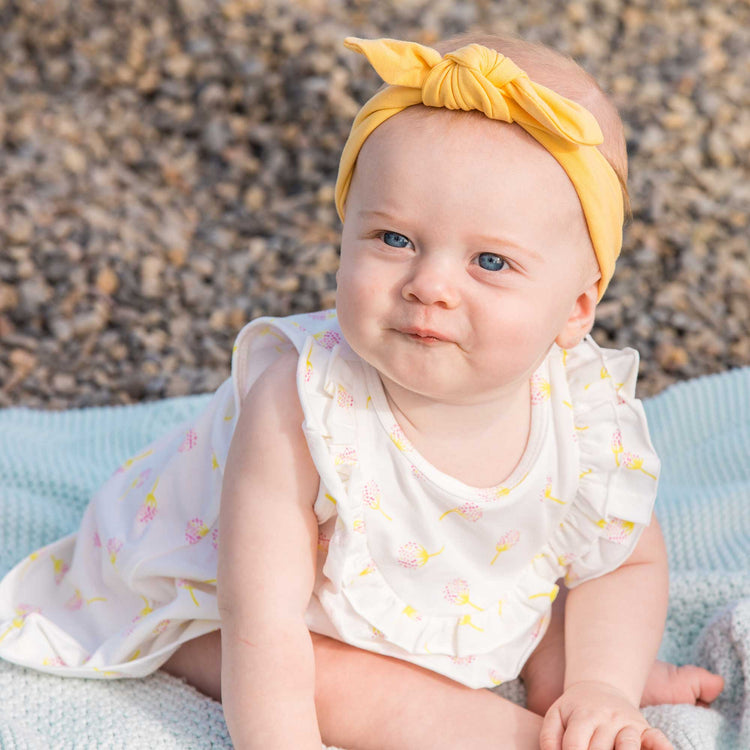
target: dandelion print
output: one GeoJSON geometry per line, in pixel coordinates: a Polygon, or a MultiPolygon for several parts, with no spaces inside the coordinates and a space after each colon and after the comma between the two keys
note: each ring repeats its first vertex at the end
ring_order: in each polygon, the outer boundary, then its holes
{"type": "Polygon", "coordinates": [[[123,544],[122,540],[115,538],[111,538],[107,541],[107,545],[106,549],[109,554],[109,558],[112,565],[115,565],[117,560],[117,556],[119,552],[122,548],[123,544]]]}
{"type": "Polygon", "coordinates": [[[64,606],[66,610],[72,611],[76,611],[82,608],[83,604],[83,598],[79,589],[76,589],[74,594],[69,600],[65,602],[64,606]]]}
{"type": "Polygon", "coordinates": [[[399,425],[394,425],[390,432],[390,438],[399,450],[405,452],[411,450],[411,446],[402,429],[399,425]]]}
{"type": "Polygon", "coordinates": [[[380,490],[377,484],[374,480],[370,480],[365,485],[363,491],[363,502],[372,509],[379,511],[388,521],[393,519],[381,508],[380,501],[380,490]]]}
{"type": "Polygon", "coordinates": [[[313,349],[313,345],[311,345],[309,350],[306,356],[305,363],[305,369],[304,382],[309,383],[312,377],[313,368],[311,360],[311,357],[313,349]]]}
{"type": "Polygon", "coordinates": [[[335,310],[327,310],[325,311],[319,311],[309,314],[309,318],[313,320],[325,321],[336,317],[337,314],[335,310]]]}
{"type": "Polygon", "coordinates": [[[41,608],[24,604],[19,604],[15,609],[16,617],[11,621],[11,625],[0,635],[0,642],[11,632],[15,629],[21,629],[23,626],[28,616],[33,613],[41,613],[41,608]]]}
{"type": "Polygon", "coordinates": [[[597,522],[597,526],[605,530],[605,535],[608,541],[619,544],[623,544],[627,542],[628,538],[632,533],[634,529],[634,523],[617,518],[612,519],[601,519],[597,522]]]}
{"type": "Polygon", "coordinates": [[[459,666],[464,666],[472,664],[476,661],[476,657],[473,655],[466,656],[452,656],[450,660],[454,665],[459,666]]]}
{"type": "Polygon", "coordinates": [[[199,542],[209,533],[209,529],[200,518],[194,518],[189,521],[186,527],[185,536],[186,541],[191,545],[193,545],[199,542]]]}
{"type": "Polygon", "coordinates": [[[612,434],[611,445],[611,449],[614,454],[617,467],[620,465],[619,456],[623,452],[624,448],[623,448],[621,431],[618,429],[612,434]]]}
{"type": "Polygon", "coordinates": [[[20,573],[20,579],[23,579],[30,568],[39,557],[39,552],[32,552],[26,559],[25,563],[20,573]]]}
{"type": "Polygon", "coordinates": [[[375,562],[371,560],[358,574],[359,577],[365,576],[375,572],[377,569],[375,562]]]}
{"type": "Polygon", "coordinates": [[[542,592],[532,595],[527,598],[531,599],[544,598],[546,597],[549,598],[551,603],[556,599],[559,589],[559,587],[555,584],[552,589],[548,592],[542,592]]]}
{"type": "Polygon", "coordinates": [[[549,500],[561,505],[566,505],[565,501],[553,496],[552,493],[552,482],[551,477],[547,477],[547,481],[545,487],[540,496],[540,501],[549,500]]]}
{"type": "Polygon", "coordinates": [[[159,481],[158,477],[149,493],[146,496],[143,503],[140,507],[136,516],[136,520],[140,523],[147,523],[153,520],[157,512],[157,502],[154,494],[159,481]]]}
{"type": "Polygon", "coordinates": [[[132,466],[135,462],[143,459],[147,457],[152,454],[152,450],[148,450],[148,451],[128,459],[114,472],[114,476],[118,474],[123,473],[132,466]]]}
{"type": "Polygon", "coordinates": [[[385,640],[385,634],[375,626],[371,626],[372,633],[371,638],[375,640],[385,640]]]}
{"type": "Polygon", "coordinates": [[[476,522],[482,518],[482,510],[476,503],[468,502],[460,506],[446,511],[440,516],[438,520],[443,520],[449,513],[454,513],[471,522],[476,522]]]}
{"type": "Polygon", "coordinates": [[[649,477],[655,480],[658,478],[655,475],[647,471],[643,467],[644,459],[632,452],[624,452],[622,456],[622,463],[627,469],[640,471],[649,477]]]}
{"type": "Polygon", "coordinates": [[[57,656],[51,657],[45,657],[42,663],[46,666],[59,667],[63,667],[67,666],[65,661],[61,657],[57,656]]]}
{"type": "Polygon", "coordinates": [[[468,605],[480,611],[484,609],[470,601],[470,593],[468,581],[460,578],[456,578],[451,581],[444,587],[443,592],[444,598],[449,602],[457,606],[461,606],[468,605]]]}
{"type": "Polygon", "coordinates": [[[51,559],[53,564],[54,576],[55,582],[58,586],[62,581],[70,568],[69,564],[62,559],[58,559],[51,555],[51,559]]]}
{"type": "Polygon", "coordinates": [[[327,350],[330,351],[341,342],[341,336],[338,332],[331,330],[325,330],[314,335],[314,339],[327,350]]]}
{"type": "Polygon", "coordinates": [[[158,635],[166,631],[170,623],[170,619],[161,620],[153,629],[151,634],[158,635]]]}
{"type": "Polygon", "coordinates": [[[149,468],[140,472],[133,482],[129,485],[125,492],[118,498],[118,501],[122,501],[130,492],[132,490],[141,487],[145,482],[148,478],[152,471],[153,470],[149,468]]]}
{"type": "Polygon", "coordinates": [[[562,554],[558,556],[557,561],[559,566],[564,567],[569,565],[577,559],[577,555],[571,552],[567,552],[562,554]]]}
{"type": "MultiPolygon", "coordinates": [[[[611,377],[606,367],[607,366],[602,366],[600,370],[600,380],[604,380],[611,377]]],[[[586,390],[595,383],[588,383],[583,389],[586,390]]]]}
{"type": "Polygon", "coordinates": [[[520,532],[517,530],[511,530],[501,536],[496,545],[496,553],[491,562],[491,566],[495,563],[500,554],[512,548],[520,540],[520,532]]]}
{"type": "Polygon", "coordinates": [[[528,471],[516,484],[510,487],[502,486],[482,491],[481,494],[482,499],[492,501],[497,500],[510,495],[510,493],[522,484],[528,475],[528,471]]]}
{"type": "Polygon", "coordinates": [[[337,384],[336,399],[337,406],[343,409],[350,409],[354,404],[354,400],[350,393],[345,388],[339,384],[338,386],[337,384]]]}
{"type": "Polygon", "coordinates": [[[414,607],[407,605],[401,613],[416,621],[421,621],[422,617],[414,607]]]}
{"type": "MultiPolygon", "coordinates": [[[[334,464],[337,466],[354,466],[357,464],[358,460],[356,449],[352,447],[347,447],[342,450],[334,454],[334,464]]],[[[334,503],[335,505],[335,501],[327,495],[334,503]]]]}
{"type": "Polygon", "coordinates": [[[218,550],[219,540],[219,527],[214,528],[211,534],[211,543],[214,550],[218,550]]]}
{"type": "Polygon", "coordinates": [[[192,450],[197,444],[198,440],[198,436],[196,432],[192,427],[187,432],[182,443],[178,449],[180,453],[186,452],[192,450]]]}
{"type": "Polygon", "coordinates": [[[415,542],[408,542],[399,548],[398,553],[398,562],[403,567],[412,569],[424,566],[430,558],[439,555],[444,551],[444,547],[437,552],[431,554],[423,547],[415,542]]]}
{"type": "Polygon", "coordinates": [[[500,673],[495,670],[490,670],[488,674],[493,685],[497,686],[502,685],[503,681],[500,675],[500,673]]]}
{"type": "Polygon", "coordinates": [[[364,534],[366,530],[365,521],[362,519],[358,518],[353,521],[353,530],[355,533],[364,534]]]}
{"type": "Polygon", "coordinates": [[[194,593],[194,588],[190,581],[183,579],[177,579],[176,584],[178,588],[182,588],[188,591],[196,607],[200,606],[194,593]]]}
{"type": "Polygon", "coordinates": [[[551,397],[551,386],[549,382],[540,375],[536,374],[531,377],[531,403],[535,405],[539,404],[551,397]]]}
{"type": "Polygon", "coordinates": [[[467,625],[480,632],[483,632],[484,629],[474,624],[471,619],[471,615],[467,614],[462,616],[459,621],[459,625],[467,625]]]}

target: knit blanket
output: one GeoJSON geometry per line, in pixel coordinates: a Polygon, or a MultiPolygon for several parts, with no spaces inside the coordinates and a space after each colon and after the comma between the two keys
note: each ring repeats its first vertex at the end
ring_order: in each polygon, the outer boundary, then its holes
{"type": "MultiPolygon", "coordinates": [[[[695,663],[723,674],[726,690],[710,709],[688,706],[659,706],[645,709],[648,720],[666,732],[677,750],[747,750],[750,746],[750,468],[750,367],[679,384],[645,402],[654,443],[662,458],[663,468],[656,508],[667,540],[671,574],[669,615],[659,656],[676,664],[695,663]]],[[[133,406],[94,408],[53,413],[16,408],[0,410],[0,575],[31,551],[76,529],[91,492],[127,457],[176,423],[189,419],[206,404],[209,396],[195,396],[133,406]]],[[[142,680],[93,681],[54,677],[0,662],[0,745],[1,749],[109,747],[128,748],[231,748],[220,705],[162,671],[142,680]]],[[[522,703],[523,686],[518,681],[498,688],[505,696],[522,703]]]]}

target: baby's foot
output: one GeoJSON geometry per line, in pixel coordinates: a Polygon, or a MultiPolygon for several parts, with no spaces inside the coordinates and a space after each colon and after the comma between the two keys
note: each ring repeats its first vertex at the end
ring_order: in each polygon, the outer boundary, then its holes
{"type": "Polygon", "coordinates": [[[665,704],[688,704],[706,706],[716,699],[723,689],[724,682],[723,678],[704,669],[693,665],[679,666],[657,660],[649,673],[641,701],[641,706],[665,704]]]}

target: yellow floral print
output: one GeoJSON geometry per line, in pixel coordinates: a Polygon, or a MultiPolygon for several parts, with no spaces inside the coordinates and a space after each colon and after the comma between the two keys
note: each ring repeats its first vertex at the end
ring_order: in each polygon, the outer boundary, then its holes
{"type": "Polygon", "coordinates": [[[493,566],[500,554],[512,548],[520,540],[520,532],[517,530],[511,530],[501,536],[496,545],[496,553],[490,564],[493,566]]]}
{"type": "Polygon", "coordinates": [[[470,600],[470,591],[468,582],[460,578],[456,578],[449,582],[443,589],[444,598],[451,603],[457,606],[461,606],[468,605],[480,611],[485,609],[477,605],[470,600]]]}
{"type": "Polygon", "coordinates": [[[547,481],[545,487],[540,496],[540,501],[549,500],[561,505],[565,505],[567,503],[565,501],[553,496],[552,493],[552,482],[551,477],[547,477],[547,481]]]}
{"type": "Polygon", "coordinates": [[[378,511],[389,521],[393,519],[381,508],[381,501],[380,490],[377,484],[374,480],[370,480],[365,485],[363,491],[363,500],[365,504],[372,509],[378,511]]]}
{"type": "Polygon", "coordinates": [[[449,513],[454,513],[471,522],[476,522],[482,518],[482,509],[476,503],[468,502],[458,507],[447,510],[440,516],[438,520],[443,520],[449,513]]]}
{"type": "Polygon", "coordinates": [[[416,568],[424,566],[430,558],[439,555],[444,551],[444,546],[437,552],[431,554],[422,546],[414,542],[408,542],[400,547],[398,554],[398,562],[402,567],[411,568],[416,568]]]}

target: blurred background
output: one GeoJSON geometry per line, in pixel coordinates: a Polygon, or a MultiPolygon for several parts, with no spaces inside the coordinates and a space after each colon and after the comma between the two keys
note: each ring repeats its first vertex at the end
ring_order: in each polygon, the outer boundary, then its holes
{"type": "Polygon", "coordinates": [[[214,390],[228,374],[232,340],[241,326],[254,317],[302,312],[333,305],[340,226],[332,202],[338,157],[354,113],[380,82],[360,57],[343,49],[344,36],[390,36],[426,43],[467,30],[509,32],[547,43],[577,59],[610,92],[626,123],[634,214],[616,275],[600,307],[594,338],[603,346],[634,346],[642,352],[640,396],[654,395],[672,382],[750,364],[750,2],[746,0],[390,0],[267,0],[0,0],[0,404],[55,408],[127,403],[214,390]]]}

